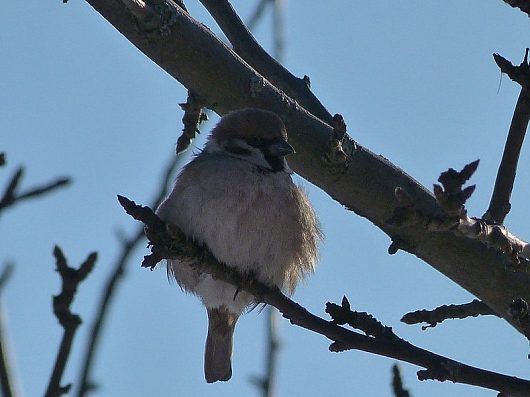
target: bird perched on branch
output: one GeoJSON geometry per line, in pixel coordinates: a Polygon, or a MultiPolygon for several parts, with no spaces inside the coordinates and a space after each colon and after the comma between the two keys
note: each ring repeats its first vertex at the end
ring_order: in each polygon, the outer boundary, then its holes
{"type": "MultiPolygon", "coordinates": [[[[304,192],[293,183],[285,157],[295,151],[287,141],[286,129],[281,119],[273,112],[252,108],[231,112],[222,118],[210,135],[203,151],[187,164],[179,175],[171,192],[157,210],[157,214],[165,221],[176,226],[199,244],[204,244],[219,261],[237,270],[243,275],[249,275],[270,286],[276,286],[290,294],[304,275],[313,271],[316,263],[318,245],[322,236],[315,213],[304,192]]],[[[252,295],[243,291],[238,292],[234,286],[193,269],[188,263],[177,260],[168,260],[167,267],[168,275],[176,280],[183,289],[199,296],[207,310],[208,322],[204,367],[206,382],[228,381],[232,374],[231,360],[233,332],[239,316],[254,303],[252,295]]]]}

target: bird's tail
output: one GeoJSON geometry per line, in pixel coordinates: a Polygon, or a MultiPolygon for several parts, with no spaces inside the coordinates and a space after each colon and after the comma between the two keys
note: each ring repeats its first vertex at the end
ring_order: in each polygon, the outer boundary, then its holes
{"type": "Polygon", "coordinates": [[[224,306],[217,308],[207,308],[208,318],[208,332],[206,341],[204,365],[205,378],[208,383],[212,383],[218,381],[228,381],[232,376],[231,360],[233,345],[233,335],[236,322],[238,318],[237,314],[229,312],[224,306]]]}

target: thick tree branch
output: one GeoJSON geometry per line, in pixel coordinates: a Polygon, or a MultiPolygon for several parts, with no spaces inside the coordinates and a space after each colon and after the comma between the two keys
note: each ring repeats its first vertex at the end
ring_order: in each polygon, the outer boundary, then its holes
{"type": "MultiPolygon", "coordinates": [[[[123,239],[120,249],[120,253],[104,286],[95,317],[91,326],[89,336],[85,348],[79,380],[79,387],[76,394],[77,397],[81,397],[86,396],[89,392],[95,388],[91,375],[96,353],[99,346],[100,336],[108,315],[111,303],[116,294],[119,285],[125,275],[127,265],[131,255],[138,246],[140,242],[144,241],[145,236],[143,227],[139,226],[137,230],[129,237],[123,239]]],[[[168,182],[173,178],[175,170],[180,164],[181,156],[172,156],[163,172],[159,189],[154,198],[151,205],[155,209],[166,195],[168,182]]]]}
{"type": "Polygon", "coordinates": [[[164,24],[147,32],[142,31],[143,22],[136,19],[119,0],[86,0],[130,41],[162,68],[188,88],[200,95],[217,113],[222,114],[242,107],[257,107],[274,111],[285,121],[290,142],[298,152],[290,159],[290,167],[303,177],[324,190],[334,199],[374,223],[393,239],[401,241],[406,250],[422,259],[483,301],[520,331],[522,326],[508,314],[511,302],[519,297],[530,303],[530,275],[514,270],[508,257],[497,250],[485,248],[482,242],[446,233],[435,232],[419,226],[399,227],[385,223],[392,215],[396,202],[394,191],[397,186],[403,187],[424,213],[437,215],[440,211],[433,196],[412,178],[382,157],[374,154],[346,136],[342,145],[348,161],[343,164],[330,164],[325,161],[331,149],[332,127],[311,115],[290,98],[273,86],[203,26],[169,0],[163,3],[168,7],[164,14],[164,24]]]}
{"type": "MultiPolygon", "coordinates": [[[[478,160],[466,165],[460,172],[451,168],[441,174],[438,180],[442,185],[434,184],[434,194],[439,207],[443,210],[443,215],[432,217],[416,208],[416,204],[410,197],[404,189],[398,187],[395,192],[396,198],[399,203],[395,210],[394,215],[388,222],[395,225],[422,225],[433,231],[444,232],[451,232],[458,236],[480,240],[485,246],[494,248],[505,254],[512,261],[513,267],[528,272],[528,261],[530,257],[530,244],[516,237],[505,227],[483,219],[469,217],[464,204],[471,196],[475,189],[475,185],[463,187],[465,183],[473,174],[477,168],[479,162],[478,160]]],[[[389,251],[393,253],[400,246],[394,242],[389,251]]],[[[525,335],[530,336],[530,329],[525,331],[525,335]]]]}
{"type": "Polygon", "coordinates": [[[423,330],[434,327],[445,320],[450,319],[462,319],[470,317],[476,317],[480,315],[496,315],[487,305],[482,302],[474,299],[473,301],[465,304],[459,304],[443,305],[431,310],[419,310],[407,313],[401,318],[401,321],[409,325],[421,323],[427,323],[427,326],[422,326],[423,330]]]}
{"type": "Polygon", "coordinates": [[[390,327],[386,327],[366,313],[357,313],[350,310],[348,301],[344,298],[340,306],[329,302],[326,306],[326,310],[334,320],[328,321],[316,316],[281,293],[277,287],[269,287],[248,275],[243,276],[233,269],[217,261],[211,253],[203,246],[199,246],[185,237],[183,233],[174,226],[166,225],[147,207],[140,206],[122,196],[117,197],[128,214],[146,225],[152,253],[144,258],[143,266],[152,268],[163,258],[170,259],[191,260],[194,268],[210,274],[215,278],[228,282],[254,295],[258,303],[264,303],[275,307],[293,324],[325,336],[333,342],[330,351],[341,351],[349,349],[361,350],[415,364],[426,369],[418,372],[418,379],[423,380],[430,379],[442,381],[449,380],[453,382],[478,386],[520,397],[530,396],[530,381],[504,375],[466,365],[415,346],[395,335],[390,327]],[[338,324],[346,324],[362,330],[366,335],[346,329],[338,324]]]}
{"type": "Polygon", "coordinates": [[[331,124],[331,115],[309,89],[309,79],[306,75],[302,80],[293,75],[265,51],[254,38],[227,0],[200,0],[214,18],[232,45],[236,53],[273,85],[284,92],[316,117],[325,122],[331,124]]]}
{"type": "Polygon", "coordinates": [[[487,219],[499,224],[503,224],[505,218],[511,208],[510,199],[514,184],[519,156],[530,118],[530,93],[528,83],[530,80],[530,66],[528,63],[528,49],[526,49],[524,61],[520,65],[516,67],[503,58],[499,54],[494,54],[495,59],[502,71],[509,74],[512,79],[523,85],[517,101],[509,130],[500,165],[498,171],[489,207],[483,218],[487,219]]]}
{"type": "Polygon", "coordinates": [[[91,253],[78,269],[68,266],[66,259],[60,248],[56,245],[53,252],[56,259],[56,270],[61,275],[62,285],[61,293],[53,297],[53,308],[56,316],[64,331],[50,380],[44,397],[57,397],[69,392],[71,385],[62,386],[61,381],[72,346],[74,337],[78,328],[82,321],[78,315],[71,312],[70,306],[73,300],[79,284],[85,279],[92,270],[97,259],[97,253],[91,253]]]}

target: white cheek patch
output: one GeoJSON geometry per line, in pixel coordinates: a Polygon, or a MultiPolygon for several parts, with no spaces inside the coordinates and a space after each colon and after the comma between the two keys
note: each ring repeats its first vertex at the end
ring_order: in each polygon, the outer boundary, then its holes
{"type": "MultiPolygon", "coordinates": [[[[272,169],[270,165],[267,160],[266,160],[262,151],[248,144],[242,140],[237,139],[237,144],[242,150],[248,152],[244,154],[241,154],[227,150],[224,148],[216,144],[217,152],[222,152],[232,157],[240,159],[249,162],[258,166],[262,168],[268,169],[272,169]]],[[[209,142],[207,146],[211,143],[209,142]]]]}
{"type": "Polygon", "coordinates": [[[287,174],[292,174],[294,173],[292,169],[289,166],[285,158],[283,158],[284,168],[284,172],[289,173],[287,174]]]}

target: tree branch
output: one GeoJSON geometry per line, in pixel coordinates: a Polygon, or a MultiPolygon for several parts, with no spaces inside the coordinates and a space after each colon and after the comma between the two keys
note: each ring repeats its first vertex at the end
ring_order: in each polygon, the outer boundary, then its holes
{"type": "MultiPolygon", "coordinates": [[[[84,397],[95,388],[91,378],[92,369],[99,344],[101,332],[105,325],[111,302],[115,296],[119,285],[125,275],[126,267],[129,261],[131,255],[140,242],[144,241],[145,234],[143,226],[139,226],[135,232],[130,237],[123,239],[120,249],[120,253],[106,282],[102,292],[101,299],[98,305],[97,311],[91,326],[89,335],[82,360],[82,365],[79,378],[79,388],[76,395],[78,397],[84,397]]],[[[164,170],[159,188],[152,202],[151,207],[156,208],[166,195],[168,183],[173,177],[176,168],[180,165],[182,157],[173,155],[164,170]]]]}
{"type": "Polygon", "coordinates": [[[29,189],[22,193],[18,193],[20,183],[24,174],[24,167],[19,167],[12,176],[0,200],[0,213],[5,209],[27,199],[38,197],[55,190],[60,187],[64,187],[70,184],[70,179],[63,177],[49,183],[29,189]]]}
{"type": "Polygon", "coordinates": [[[8,262],[4,267],[0,275],[0,379],[1,395],[4,397],[13,397],[17,395],[16,390],[13,384],[13,377],[11,369],[10,360],[8,354],[8,342],[5,330],[5,314],[1,295],[7,283],[10,279],[14,269],[14,265],[8,262]]]}
{"type": "MultiPolygon", "coordinates": [[[[433,231],[444,232],[450,232],[458,236],[479,240],[487,247],[495,248],[506,255],[511,260],[513,268],[529,272],[528,264],[530,259],[530,244],[516,237],[505,227],[483,219],[469,217],[464,204],[471,196],[475,189],[475,185],[463,187],[477,169],[479,161],[478,160],[466,165],[461,171],[457,171],[452,168],[442,173],[438,180],[442,185],[434,184],[433,190],[438,204],[444,214],[437,216],[429,216],[416,208],[416,204],[404,189],[399,187],[394,191],[399,204],[395,209],[393,217],[387,221],[391,224],[402,226],[422,225],[433,231]]],[[[388,252],[394,253],[400,246],[394,241],[388,252]]],[[[530,328],[524,333],[530,338],[530,328]]]]}
{"type": "Polygon", "coordinates": [[[487,219],[499,224],[503,224],[505,218],[511,208],[510,201],[510,197],[512,192],[517,169],[518,160],[530,118],[530,94],[528,88],[528,82],[530,82],[530,66],[528,62],[528,49],[526,49],[524,60],[518,67],[514,66],[498,54],[494,54],[496,62],[504,73],[508,73],[512,79],[523,84],[515,108],[497,175],[494,188],[488,209],[483,218],[487,219]]]}
{"type": "Polygon", "coordinates": [[[251,15],[248,20],[246,25],[249,31],[253,31],[258,22],[261,18],[267,6],[271,4],[273,0],[259,0],[259,2],[251,15]]]}
{"type": "Polygon", "coordinates": [[[97,253],[91,253],[78,269],[73,268],[68,266],[66,259],[60,248],[55,245],[54,252],[57,270],[61,277],[62,283],[61,293],[53,297],[53,306],[55,314],[64,331],[55,363],[45,396],[46,397],[56,397],[67,393],[71,387],[71,384],[61,386],[61,381],[71,349],[76,331],[82,321],[78,315],[71,312],[70,307],[76,292],[79,285],[87,276],[93,268],[97,259],[97,253]]]}
{"type": "Polygon", "coordinates": [[[331,115],[309,89],[309,79],[306,75],[302,80],[293,75],[265,51],[254,38],[227,0],[200,0],[218,24],[233,46],[234,51],[246,61],[252,67],[272,84],[276,87],[284,92],[316,117],[325,122],[331,124],[331,115]]]}
{"type": "Polygon", "coordinates": [[[390,327],[385,327],[369,314],[351,312],[348,301],[344,298],[341,306],[329,302],[326,306],[326,310],[334,320],[328,321],[316,316],[281,293],[277,287],[269,287],[248,275],[244,276],[232,268],[217,261],[205,246],[198,246],[174,226],[165,224],[147,207],[140,206],[122,196],[117,197],[128,214],[146,225],[152,253],[144,258],[143,266],[153,268],[162,259],[170,259],[191,260],[195,269],[208,273],[213,277],[230,283],[254,295],[258,303],[264,303],[275,307],[293,324],[325,336],[333,342],[330,351],[342,351],[348,349],[355,349],[393,358],[420,366],[426,369],[418,372],[419,380],[431,379],[442,381],[449,380],[453,382],[478,386],[520,397],[530,396],[530,381],[504,375],[466,365],[456,361],[420,348],[396,336],[390,327]],[[368,336],[340,327],[339,324],[346,324],[363,330],[368,336]]]}
{"type": "Polygon", "coordinates": [[[392,388],[394,397],[411,397],[409,391],[404,388],[399,367],[396,363],[392,367],[392,388]]]}
{"type": "Polygon", "coordinates": [[[477,300],[474,300],[469,303],[456,305],[454,304],[440,306],[432,310],[420,310],[408,313],[403,316],[400,321],[410,325],[424,322],[428,324],[427,326],[422,326],[423,330],[433,327],[447,319],[462,319],[470,317],[476,317],[480,315],[496,315],[487,305],[482,302],[477,300]]]}
{"type": "Polygon", "coordinates": [[[422,259],[483,301],[518,330],[523,331],[521,325],[508,314],[511,302],[519,297],[530,303],[530,275],[512,268],[510,258],[494,249],[485,249],[483,242],[447,233],[440,233],[421,226],[400,227],[386,223],[397,203],[394,193],[396,186],[403,187],[424,213],[436,215],[441,212],[432,194],[411,177],[382,157],[355,143],[346,134],[342,147],[347,159],[343,164],[331,164],[325,161],[331,150],[332,127],[314,117],[293,100],[273,86],[203,26],[169,0],[165,1],[164,23],[146,32],[142,21],[135,19],[120,0],[86,0],[141,51],[186,87],[201,96],[211,108],[221,115],[233,110],[245,107],[256,107],[270,110],[278,114],[285,122],[290,142],[298,152],[290,158],[290,166],[295,172],[322,189],[344,206],[367,218],[393,239],[401,241],[406,250],[422,259]]]}
{"type": "Polygon", "coordinates": [[[183,126],[183,130],[177,141],[176,148],[176,153],[177,155],[187,149],[199,131],[199,127],[202,122],[207,120],[208,118],[204,110],[204,103],[195,95],[190,90],[188,93],[187,102],[178,104],[184,112],[182,120],[183,126]]]}
{"type": "Polygon", "coordinates": [[[276,308],[272,306],[267,309],[266,328],[267,326],[266,346],[265,374],[262,376],[254,376],[251,380],[259,389],[263,397],[276,397],[276,386],[278,354],[280,344],[278,326],[278,312],[276,308]]]}

